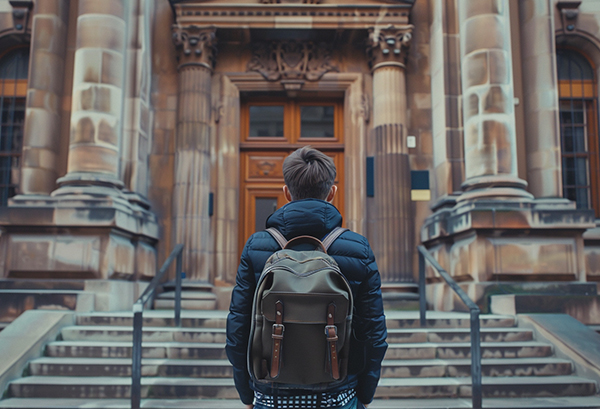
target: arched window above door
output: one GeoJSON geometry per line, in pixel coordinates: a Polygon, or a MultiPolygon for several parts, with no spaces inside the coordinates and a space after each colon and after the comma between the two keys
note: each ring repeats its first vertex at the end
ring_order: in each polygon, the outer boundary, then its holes
{"type": "Polygon", "coordinates": [[[600,159],[598,149],[599,145],[598,136],[597,82],[594,68],[592,64],[584,55],[573,49],[557,49],[557,70],[559,82],[559,99],[561,142],[563,197],[567,198],[576,202],[578,208],[595,210],[596,216],[600,218],[600,184],[599,169],[600,159]]]}
{"type": "Polygon", "coordinates": [[[23,47],[14,48],[0,55],[0,110],[1,114],[0,127],[0,206],[5,206],[9,198],[17,193],[19,182],[20,160],[21,162],[23,131],[24,127],[29,57],[29,47],[23,47]]]}

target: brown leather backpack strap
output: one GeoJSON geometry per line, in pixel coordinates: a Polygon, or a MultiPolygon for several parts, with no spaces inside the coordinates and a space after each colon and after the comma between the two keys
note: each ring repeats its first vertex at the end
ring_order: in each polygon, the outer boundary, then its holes
{"type": "Polygon", "coordinates": [[[271,367],[270,378],[277,378],[279,375],[282,347],[282,341],[284,336],[284,332],[285,328],[283,324],[283,304],[281,300],[276,301],[276,319],[275,323],[272,328],[272,337],[273,341],[272,348],[272,354],[271,367]]]}
{"type": "Polygon", "coordinates": [[[331,374],[333,379],[336,380],[340,379],[339,370],[337,348],[338,335],[337,334],[337,328],[334,324],[335,313],[336,307],[334,302],[329,304],[327,311],[327,325],[325,328],[325,334],[327,338],[329,355],[330,360],[331,374]]]}
{"type": "Polygon", "coordinates": [[[275,239],[282,249],[285,248],[288,242],[284,236],[275,228],[272,227],[265,230],[275,239]]]}
{"type": "Polygon", "coordinates": [[[323,245],[327,251],[329,248],[338,237],[343,233],[348,230],[347,228],[337,227],[331,231],[322,241],[323,245]]]}

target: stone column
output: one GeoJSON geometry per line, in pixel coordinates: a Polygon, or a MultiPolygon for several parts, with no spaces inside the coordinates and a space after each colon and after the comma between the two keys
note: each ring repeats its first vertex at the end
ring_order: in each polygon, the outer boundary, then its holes
{"type": "Polygon", "coordinates": [[[523,63],[523,79],[525,127],[527,138],[527,175],[530,191],[535,197],[544,198],[562,197],[561,150],[558,98],[558,81],[556,67],[555,27],[553,17],[554,9],[551,1],[529,1],[519,3],[521,30],[521,52],[523,63]]]}
{"type": "Polygon", "coordinates": [[[173,26],[173,39],[179,52],[178,103],[177,132],[175,159],[175,182],[173,202],[176,243],[184,243],[183,269],[189,279],[208,282],[210,259],[209,247],[210,243],[210,223],[208,210],[210,187],[210,128],[211,106],[211,78],[216,50],[216,37],[214,28],[202,28],[193,26],[184,28],[173,26]]]}
{"type": "Polygon", "coordinates": [[[465,156],[465,181],[462,186],[465,192],[458,200],[463,200],[484,196],[501,196],[526,197],[530,196],[525,190],[526,182],[517,177],[516,139],[509,11],[508,0],[467,0],[457,2],[461,32],[461,55],[465,156]]]}
{"type": "Polygon", "coordinates": [[[370,44],[369,51],[373,75],[373,95],[372,136],[375,149],[374,165],[376,216],[375,226],[376,235],[374,249],[382,279],[386,282],[396,282],[413,281],[412,261],[414,250],[414,234],[410,194],[410,172],[408,152],[406,144],[406,106],[405,59],[411,36],[411,27],[396,28],[390,27],[385,29],[375,28],[370,30],[370,44]]]}
{"type": "Polygon", "coordinates": [[[57,0],[37,2],[33,18],[31,48],[28,82],[28,91],[25,126],[23,138],[23,154],[21,170],[21,192],[28,195],[35,194],[49,195],[54,189],[57,177],[56,164],[58,153],[60,130],[67,28],[69,9],[69,0],[57,0]]]}
{"type": "Polygon", "coordinates": [[[126,35],[124,2],[120,0],[79,0],[79,13],[77,21],[77,35],[74,68],[71,121],[71,133],[66,176],[58,180],[59,185],[97,185],[121,188],[123,184],[119,178],[119,154],[122,123],[125,43],[126,35]]]}

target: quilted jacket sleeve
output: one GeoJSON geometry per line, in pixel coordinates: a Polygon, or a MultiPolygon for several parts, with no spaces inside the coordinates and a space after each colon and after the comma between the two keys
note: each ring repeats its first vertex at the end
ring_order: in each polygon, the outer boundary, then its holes
{"type": "Polygon", "coordinates": [[[369,246],[368,256],[365,262],[368,273],[366,278],[360,286],[359,299],[355,300],[356,312],[353,323],[356,329],[356,333],[365,346],[365,367],[359,376],[357,390],[357,394],[360,401],[366,404],[370,403],[373,399],[381,371],[381,364],[388,346],[386,342],[387,334],[381,291],[381,284],[380,275],[372,251],[369,246]]]}
{"type": "Polygon", "coordinates": [[[233,367],[235,385],[241,400],[244,404],[248,405],[253,403],[254,394],[250,386],[250,378],[247,366],[247,350],[250,330],[253,296],[256,284],[251,261],[248,253],[249,241],[246,245],[242,253],[236,279],[236,284],[233,290],[231,299],[230,310],[227,320],[227,329],[226,352],[229,360],[233,367]]]}

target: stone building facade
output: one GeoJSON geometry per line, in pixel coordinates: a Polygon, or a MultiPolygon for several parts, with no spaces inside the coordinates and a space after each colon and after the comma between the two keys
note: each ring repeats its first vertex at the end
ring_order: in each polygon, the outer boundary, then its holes
{"type": "MultiPolygon", "coordinates": [[[[424,244],[440,262],[478,300],[497,283],[600,282],[600,235],[596,220],[600,215],[600,169],[598,121],[598,78],[600,67],[600,3],[595,1],[537,0],[346,0],[259,0],[243,2],[176,0],[0,0],[0,68],[2,119],[0,163],[0,278],[147,280],[178,242],[184,244],[184,269],[187,279],[222,288],[232,286],[242,244],[283,201],[281,165],[284,157],[296,148],[310,143],[335,159],[341,193],[335,203],[343,213],[345,226],[368,237],[376,254],[386,291],[402,291],[414,285],[417,273],[416,245],[424,244]],[[411,174],[425,175],[425,186],[411,186],[411,174]]],[[[453,299],[442,286],[430,284],[427,298],[437,309],[453,308],[453,299]]]]}

